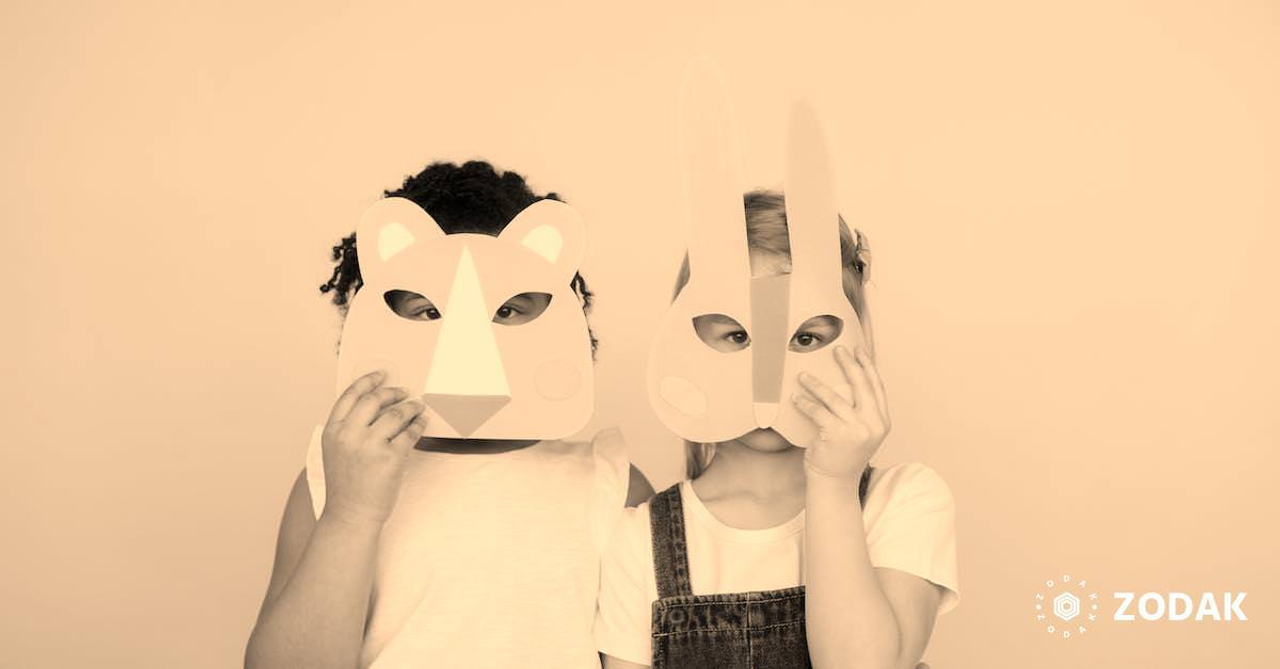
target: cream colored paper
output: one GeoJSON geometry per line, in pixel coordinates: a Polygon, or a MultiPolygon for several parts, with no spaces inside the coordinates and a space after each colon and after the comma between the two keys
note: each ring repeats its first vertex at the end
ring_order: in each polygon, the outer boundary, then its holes
{"type": "Polygon", "coordinates": [[[584,251],[585,232],[581,217],[567,204],[545,199],[528,206],[496,237],[480,234],[445,234],[429,214],[405,198],[383,198],[366,211],[357,229],[359,260],[364,285],[351,302],[342,335],[335,390],[340,394],[355,378],[376,368],[388,370],[387,385],[404,387],[427,404],[428,436],[501,439],[559,439],[582,429],[593,409],[593,377],[589,334],[582,307],[570,285],[584,251]],[[495,313],[508,299],[523,293],[546,293],[552,297],[545,311],[529,322],[517,324],[494,322],[495,313]],[[438,320],[417,320],[395,313],[384,296],[391,290],[411,291],[429,299],[441,313],[438,320]]]}
{"type": "Polygon", "coordinates": [[[852,392],[834,357],[837,344],[852,348],[864,339],[861,325],[843,290],[837,209],[833,201],[830,170],[820,124],[811,107],[797,103],[790,114],[785,190],[792,265],[791,274],[752,278],[751,273],[732,109],[716,66],[702,59],[688,69],[681,94],[679,128],[688,204],[687,232],[690,278],[662,319],[650,353],[647,373],[650,402],[663,422],[678,435],[696,442],[713,442],[736,438],[756,428],[773,428],[797,446],[809,446],[816,432],[813,422],[796,409],[790,398],[802,390],[796,378],[803,371],[810,372],[848,399],[852,392]],[[739,351],[719,351],[704,343],[694,330],[694,318],[711,314],[724,315],[738,322],[750,337],[750,344],[739,351]],[[834,317],[842,323],[838,337],[811,351],[789,350],[795,334],[804,322],[818,316],[834,317]]]}

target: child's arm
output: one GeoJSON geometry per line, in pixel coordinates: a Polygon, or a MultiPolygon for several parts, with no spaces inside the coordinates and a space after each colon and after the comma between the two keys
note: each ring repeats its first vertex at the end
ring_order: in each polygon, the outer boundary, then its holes
{"type": "Polygon", "coordinates": [[[902,669],[914,668],[922,655],[933,628],[941,596],[939,587],[920,577],[896,569],[874,568],[869,557],[861,505],[858,495],[858,476],[840,478],[809,474],[806,498],[806,628],[813,665],[819,668],[851,666],[902,669]],[[850,607],[856,604],[856,614],[850,614],[850,607]]]}
{"type": "Polygon", "coordinates": [[[308,669],[351,668],[358,664],[373,578],[376,550],[381,529],[393,506],[405,457],[421,436],[424,425],[418,417],[423,408],[420,403],[403,401],[407,394],[402,390],[378,387],[383,377],[370,374],[358,380],[336,401],[323,435],[327,500],[318,520],[312,520],[312,506],[304,472],[295,482],[282,519],[272,577],[258,619],[246,648],[245,669],[304,667],[308,669]]]}
{"type": "Polygon", "coordinates": [[[371,588],[375,548],[382,525],[326,512],[317,521],[312,515],[311,500],[303,473],[294,484],[281,524],[274,567],[258,620],[247,646],[245,661],[246,669],[283,667],[354,667],[357,663],[371,588]]]}
{"type": "Polygon", "coordinates": [[[931,634],[941,595],[938,587],[923,578],[892,569],[875,569],[868,548],[859,491],[860,475],[889,430],[890,423],[882,384],[869,356],[861,350],[852,355],[841,346],[835,354],[853,389],[852,403],[815,379],[801,375],[801,382],[812,395],[796,396],[795,404],[819,426],[818,437],[806,453],[806,627],[811,658],[815,667],[873,667],[879,669],[908,669],[916,666],[931,634]],[[856,616],[848,611],[856,603],[856,616]]]}

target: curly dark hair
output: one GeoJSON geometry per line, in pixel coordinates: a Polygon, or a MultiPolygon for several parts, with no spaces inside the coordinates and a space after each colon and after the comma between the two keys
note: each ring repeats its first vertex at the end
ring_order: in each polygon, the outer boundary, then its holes
{"type": "MultiPolygon", "coordinates": [[[[531,190],[523,176],[513,171],[499,171],[487,161],[471,160],[459,166],[451,162],[434,162],[415,175],[408,176],[397,190],[384,190],[383,197],[401,197],[411,200],[426,211],[446,233],[473,233],[497,236],[520,212],[531,204],[544,199],[563,201],[554,191],[540,196],[531,190]]],[[[331,277],[318,288],[322,294],[332,293],[331,300],[345,319],[351,299],[363,285],[357,256],[355,232],[344,237],[332,249],[332,260],[335,264],[331,277]]],[[[582,302],[584,313],[589,313],[594,297],[581,274],[576,273],[569,284],[582,302]]],[[[593,331],[589,330],[593,357],[599,342],[593,331]]]]}

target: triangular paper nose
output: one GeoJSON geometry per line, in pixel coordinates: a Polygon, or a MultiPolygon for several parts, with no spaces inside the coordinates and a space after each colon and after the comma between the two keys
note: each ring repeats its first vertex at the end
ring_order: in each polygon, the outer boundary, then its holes
{"type": "Polygon", "coordinates": [[[510,396],[510,390],[491,322],[493,313],[486,306],[478,272],[469,248],[463,247],[454,279],[444,311],[443,322],[424,389],[425,393],[446,396],[510,396]]]}
{"type": "Polygon", "coordinates": [[[508,395],[457,395],[423,394],[423,401],[463,437],[467,437],[512,400],[508,395]]]}

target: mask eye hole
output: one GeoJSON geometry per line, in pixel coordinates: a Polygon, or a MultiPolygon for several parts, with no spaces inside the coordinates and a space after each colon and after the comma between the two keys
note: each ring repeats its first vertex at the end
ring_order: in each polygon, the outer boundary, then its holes
{"type": "Polygon", "coordinates": [[[800,325],[790,340],[788,346],[789,351],[804,353],[809,353],[822,349],[838,338],[842,332],[843,324],[840,318],[830,315],[821,315],[810,318],[800,325]]]}
{"type": "Polygon", "coordinates": [[[420,294],[409,290],[389,290],[384,295],[385,302],[392,311],[401,317],[412,320],[438,320],[443,316],[433,302],[420,294]]]}
{"type": "Polygon", "coordinates": [[[535,292],[519,294],[507,300],[495,312],[492,322],[509,326],[525,324],[538,318],[548,307],[552,298],[551,294],[535,292]]]}
{"type": "Polygon", "coordinates": [[[692,319],[694,329],[700,339],[714,350],[727,353],[742,350],[750,346],[751,340],[749,335],[741,324],[731,317],[724,314],[703,314],[692,319]]]}

